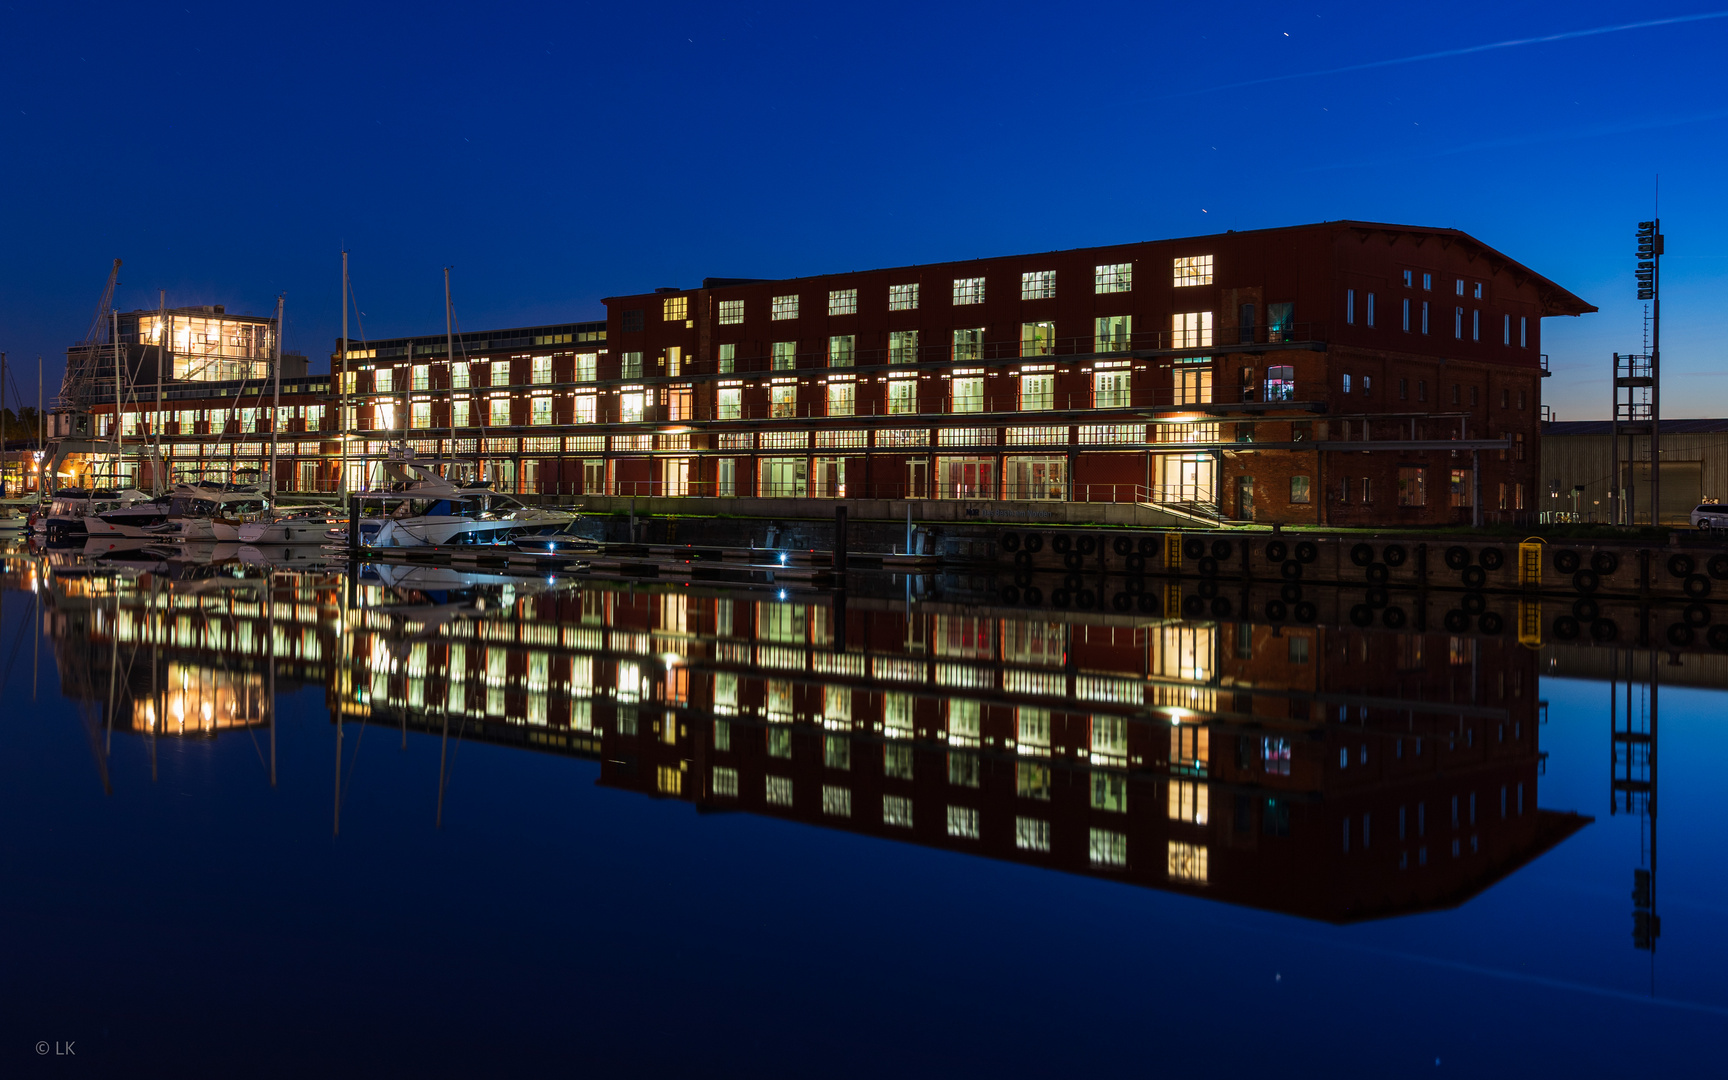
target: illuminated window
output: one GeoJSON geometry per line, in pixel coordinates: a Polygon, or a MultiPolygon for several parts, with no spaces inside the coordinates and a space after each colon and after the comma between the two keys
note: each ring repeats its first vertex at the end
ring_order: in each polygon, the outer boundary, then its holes
{"type": "Polygon", "coordinates": [[[1093,378],[1094,384],[1094,408],[1111,408],[1126,407],[1130,405],[1131,391],[1131,371],[1123,361],[1124,366],[1095,370],[1093,378]]]}
{"type": "Polygon", "coordinates": [[[884,775],[889,778],[909,781],[913,779],[913,748],[905,745],[890,745],[884,747],[884,775]]]}
{"type": "Polygon", "coordinates": [[[884,724],[887,737],[911,739],[914,735],[913,712],[913,700],[909,694],[889,692],[884,695],[884,724]]]}
{"type": "Polygon", "coordinates": [[[797,319],[799,315],[799,295],[789,295],[772,297],[771,319],[775,321],[797,319]]]}
{"type": "Polygon", "coordinates": [[[536,384],[546,384],[552,382],[552,356],[538,356],[532,358],[532,382],[536,384]]]}
{"type": "Polygon", "coordinates": [[[883,824],[896,827],[913,828],[913,804],[911,799],[902,796],[883,795],[883,824]]]}
{"type": "Polygon", "coordinates": [[[629,423],[642,422],[644,409],[644,395],[641,391],[620,393],[619,398],[619,418],[621,422],[629,423]]]}
{"type": "Polygon", "coordinates": [[[1212,346],[1213,312],[1200,312],[1176,313],[1172,317],[1172,348],[1203,348],[1212,346]]]}
{"type": "Polygon", "coordinates": [[[1056,272],[1052,270],[1023,272],[1021,276],[1021,300],[1054,298],[1056,289],[1056,272]]]}
{"type": "Polygon", "coordinates": [[[550,396],[542,394],[535,396],[532,400],[531,425],[550,425],[552,421],[552,400],[550,396]]]}
{"type": "Polygon", "coordinates": [[[951,379],[951,411],[955,413],[969,413],[982,412],[984,405],[983,378],[975,375],[963,377],[955,377],[951,379]]]}
{"type": "Polygon", "coordinates": [[[1095,322],[1095,351],[1102,353],[1128,351],[1131,347],[1132,317],[1127,315],[1096,317],[1095,322]]]}
{"type": "Polygon", "coordinates": [[[415,428],[429,428],[431,424],[431,403],[427,401],[417,401],[412,403],[411,410],[411,426],[415,428]]]}
{"type": "Polygon", "coordinates": [[[639,351],[629,351],[621,353],[621,361],[620,378],[633,379],[642,378],[642,360],[643,354],[639,351]]]}
{"type": "Polygon", "coordinates": [[[851,817],[851,792],[849,788],[828,785],[824,785],[822,792],[822,810],[825,815],[844,817],[851,817]]]}
{"type": "Polygon", "coordinates": [[[683,296],[668,297],[663,300],[663,321],[670,322],[681,322],[687,320],[688,298],[683,296]]]}
{"type": "Polygon", "coordinates": [[[1209,787],[1205,782],[1172,779],[1169,784],[1168,816],[1170,820],[1187,822],[1198,825],[1206,825],[1208,821],[1209,803],[1209,787]]]}
{"type": "Polygon", "coordinates": [[[1289,401],[1295,398],[1294,366],[1290,365],[1274,365],[1266,368],[1265,401],[1289,401]]]}
{"type": "Polygon", "coordinates": [[[913,414],[918,412],[917,393],[917,383],[915,379],[908,378],[891,380],[888,384],[888,413],[893,414],[913,414]]]}
{"type": "Polygon", "coordinates": [[[891,364],[914,363],[918,360],[919,338],[919,330],[895,331],[890,333],[889,360],[891,364]]]}
{"type": "Polygon", "coordinates": [[[1048,756],[1051,746],[1049,709],[1021,707],[1016,709],[1017,749],[1020,754],[1048,756]]]}
{"type": "Polygon", "coordinates": [[[1204,885],[1208,880],[1208,848],[1203,845],[1196,845],[1172,840],[1168,842],[1167,874],[1173,880],[1204,885]]]}
{"type": "Polygon", "coordinates": [[[1051,849],[1051,834],[1049,822],[1041,819],[1016,817],[1016,849],[1048,853],[1051,849]]]}
{"type": "Polygon", "coordinates": [[[457,398],[452,400],[452,426],[459,427],[466,427],[471,425],[471,401],[467,398],[457,398]]]}
{"type": "Polygon", "coordinates": [[[1213,255],[1182,257],[1173,259],[1173,286],[1178,287],[1208,285],[1213,284],[1213,255]]]}
{"type": "Polygon", "coordinates": [[[378,368],[374,373],[374,391],[378,393],[388,393],[393,391],[393,368],[378,368]]]}
{"type": "Polygon", "coordinates": [[[715,797],[736,798],[738,794],[738,774],[736,769],[731,768],[715,767],[713,771],[712,792],[715,797]]]}
{"type": "Polygon", "coordinates": [[[1127,839],[1125,834],[1093,827],[1089,832],[1089,843],[1088,848],[1090,865],[1097,867],[1125,867],[1127,863],[1127,839]]]}
{"type": "Polygon", "coordinates": [[[493,426],[509,426],[511,422],[510,409],[510,399],[506,397],[494,397],[489,400],[489,424],[493,426]]]}
{"type": "Polygon", "coordinates": [[[1311,500],[1310,491],[1310,476],[1291,476],[1290,481],[1290,504],[1309,504],[1311,500]]]}
{"type": "Polygon", "coordinates": [[[960,306],[985,303],[985,279],[981,277],[953,279],[952,288],[952,303],[956,306],[960,306]]]}
{"type": "Polygon", "coordinates": [[[1103,264],[1095,266],[1095,294],[1130,292],[1132,287],[1132,263],[1122,263],[1120,264],[1103,264]]]}
{"type": "Polygon", "coordinates": [[[889,289],[889,311],[916,310],[919,306],[919,283],[898,285],[891,285],[889,289]]]}
{"type": "Polygon", "coordinates": [[[971,328],[952,330],[952,359],[956,361],[974,361],[982,359],[984,328],[971,328]]]}
{"type": "Polygon", "coordinates": [[[717,419],[724,420],[737,420],[741,418],[741,403],[742,389],[737,387],[718,389],[717,419]]]}
{"type": "Polygon", "coordinates": [[[793,805],[793,781],[790,777],[768,776],[766,780],[766,800],[769,805],[789,807],[793,805]]]}
{"type": "Polygon", "coordinates": [[[415,390],[424,390],[429,389],[429,366],[422,364],[413,366],[411,370],[411,388],[415,390]]]}
{"type": "Polygon", "coordinates": [[[1019,404],[1021,410],[1047,410],[1054,406],[1054,375],[1049,373],[1027,374],[1022,373],[1019,380],[1020,399],[1019,404]]]}
{"type": "Polygon", "coordinates": [[[1053,321],[1034,322],[1022,323],[1021,330],[1020,355],[1024,357],[1050,355],[1054,350],[1054,333],[1055,325],[1053,321]]]}
{"type": "Polygon", "coordinates": [[[849,381],[835,381],[827,384],[827,416],[832,417],[848,417],[855,415],[855,385],[849,381]]]}
{"type": "Polygon", "coordinates": [[[718,372],[722,374],[733,373],[735,369],[736,353],[736,344],[726,343],[717,346],[717,364],[718,372]]]}
{"type": "Polygon", "coordinates": [[[947,738],[951,745],[973,747],[980,745],[982,720],[982,707],[979,701],[965,699],[954,699],[947,702],[948,720],[947,738]]]}
{"type": "Polygon", "coordinates": [[[796,342],[788,341],[772,342],[772,370],[793,370],[796,365],[796,342]]]}
{"type": "Polygon", "coordinates": [[[828,312],[829,316],[855,314],[857,310],[857,289],[845,289],[829,291],[828,300],[828,312]]]}
{"type": "Polygon", "coordinates": [[[1046,801],[1051,798],[1050,769],[1048,765],[1029,762],[1017,762],[1016,767],[1016,791],[1018,797],[1046,801]]]}
{"type": "Polygon", "coordinates": [[[744,300],[721,300],[718,306],[718,324],[723,325],[735,325],[744,323],[744,300]]]}
{"type": "Polygon", "coordinates": [[[1091,808],[1116,813],[1126,813],[1126,779],[1124,775],[1114,772],[1096,771],[1092,774],[1090,788],[1091,808]]]}
{"type": "Polygon", "coordinates": [[[796,415],[797,403],[797,385],[793,383],[782,383],[771,386],[771,416],[777,418],[792,417],[796,415]]]}
{"type": "Polygon", "coordinates": [[[591,424],[597,422],[597,396],[593,394],[581,394],[574,397],[575,407],[575,422],[579,424],[591,424]]]}
{"type": "Polygon", "coordinates": [[[976,809],[950,805],[947,809],[947,834],[951,837],[970,839],[978,839],[980,834],[979,823],[980,814],[976,809]]]}
{"type": "Polygon", "coordinates": [[[579,353],[575,355],[575,363],[574,374],[576,382],[591,382],[597,379],[597,361],[598,353],[589,353],[579,353]]]}
{"type": "Polygon", "coordinates": [[[853,367],[855,351],[855,335],[835,335],[829,337],[828,362],[830,367],[853,367]]]}
{"type": "Polygon", "coordinates": [[[950,753],[948,757],[948,778],[950,785],[974,788],[979,787],[981,782],[981,770],[978,756],[970,753],[950,753]]]}

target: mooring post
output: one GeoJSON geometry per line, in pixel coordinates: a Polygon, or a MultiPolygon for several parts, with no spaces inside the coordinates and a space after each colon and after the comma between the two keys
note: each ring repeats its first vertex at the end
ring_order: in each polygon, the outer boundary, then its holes
{"type": "Polygon", "coordinates": [[[839,588],[845,589],[844,575],[847,571],[848,539],[848,513],[845,505],[837,505],[835,511],[835,535],[832,559],[833,572],[841,577],[837,584],[839,588]]]}

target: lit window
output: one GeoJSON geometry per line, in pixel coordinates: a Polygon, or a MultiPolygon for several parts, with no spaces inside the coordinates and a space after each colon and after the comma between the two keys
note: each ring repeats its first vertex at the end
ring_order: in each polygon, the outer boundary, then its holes
{"type": "Polygon", "coordinates": [[[733,373],[735,369],[736,351],[736,344],[731,343],[717,345],[717,362],[718,372],[724,374],[733,373]]]}
{"type": "Polygon", "coordinates": [[[1422,287],[1424,291],[1430,291],[1432,288],[1432,273],[1424,273],[1422,276],[1422,287]]]}
{"type": "Polygon", "coordinates": [[[851,790],[848,788],[830,785],[824,785],[822,793],[822,809],[824,814],[833,816],[850,817],[851,813],[851,790]]]}
{"type": "Polygon", "coordinates": [[[1479,282],[1475,282],[1473,288],[1473,298],[1479,300],[1483,298],[1484,288],[1483,283],[1479,282]]]}
{"type": "Polygon", "coordinates": [[[417,401],[412,403],[411,410],[411,426],[415,428],[429,428],[431,424],[431,404],[427,401],[417,401]]]}
{"type": "Polygon", "coordinates": [[[919,331],[915,330],[890,332],[890,341],[889,360],[891,364],[914,363],[918,360],[919,331]]]}
{"type": "Polygon", "coordinates": [[[1180,349],[1189,348],[1203,348],[1212,346],[1213,312],[1174,313],[1172,317],[1173,340],[1171,347],[1180,349]]]}
{"type": "Polygon", "coordinates": [[[1461,297],[1465,295],[1465,283],[1463,279],[1455,279],[1455,291],[1457,296],[1461,297]]]}
{"type": "Polygon", "coordinates": [[[737,387],[718,389],[717,418],[721,420],[737,420],[741,418],[741,403],[742,389],[737,387]]]}
{"type": "Polygon", "coordinates": [[[494,397],[489,400],[489,425],[494,426],[509,426],[511,422],[510,411],[510,399],[506,397],[494,397]]]}
{"type": "Polygon", "coordinates": [[[898,285],[891,285],[889,289],[889,311],[916,310],[919,306],[919,283],[898,285]]]}
{"type": "Polygon", "coordinates": [[[976,840],[980,835],[979,822],[979,812],[973,808],[954,806],[948,806],[947,811],[947,832],[949,836],[976,840]]]}
{"type": "Polygon", "coordinates": [[[771,388],[771,416],[776,418],[791,417],[796,416],[797,394],[797,387],[795,383],[774,384],[771,388]]]}
{"type": "Polygon", "coordinates": [[[1024,357],[1050,355],[1054,350],[1054,322],[1050,321],[1022,323],[1020,355],[1024,357]]]}
{"type": "Polygon", "coordinates": [[[452,427],[467,427],[471,425],[470,412],[470,400],[466,398],[457,398],[452,401],[452,427]]]}
{"type": "Polygon", "coordinates": [[[855,415],[855,385],[849,381],[837,381],[827,384],[827,415],[831,417],[845,417],[855,415]]]}
{"type": "Polygon", "coordinates": [[[1093,828],[1089,830],[1089,861],[1091,865],[1101,867],[1125,867],[1127,863],[1127,839],[1125,834],[1113,831],[1093,828]]]}
{"type": "Polygon", "coordinates": [[[1126,315],[1096,317],[1095,322],[1095,351],[1100,353],[1128,351],[1131,347],[1132,316],[1126,315]]]}
{"type": "Polygon", "coordinates": [[[1286,401],[1295,399],[1295,390],[1294,367],[1290,365],[1274,365],[1266,368],[1265,401],[1286,401]]]}
{"type": "Polygon", "coordinates": [[[1052,408],[1054,403],[1054,375],[1047,373],[1039,374],[1022,374],[1020,378],[1020,398],[1019,407],[1023,410],[1046,410],[1052,408]]]}
{"type": "Polygon", "coordinates": [[[1178,362],[1173,368],[1173,403],[1177,405],[1208,404],[1212,402],[1212,370],[1209,362],[1195,363],[1178,362]]]}
{"type": "Polygon", "coordinates": [[[828,297],[828,312],[830,316],[850,314],[855,314],[857,310],[857,289],[852,289],[830,291],[828,297]]]}
{"type": "Polygon", "coordinates": [[[1208,850],[1206,846],[1173,841],[1168,841],[1167,874],[1173,880],[1201,884],[1208,882],[1208,850]]]}
{"type": "Polygon", "coordinates": [[[684,296],[664,298],[663,303],[663,321],[670,322],[681,322],[687,319],[688,298],[684,296]]]}
{"type": "Polygon", "coordinates": [[[1044,820],[1021,817],[1016,817],[1016,849],[1040,852],[1049,852],[1051,848],[1050,822],[1044,820]]]}
{"type": "Polygon", "coordinates": [[[580,394],[575,397],[575,422],[579,424],[591,424],[597,422],[597,396],[593,394],[580,394]]]}
{"type": "Polygon", "coordinates": [[[744,300],[721,300],[718,306],[718,324],[723,325],[735,325],[744,323],[744,300]]]}
{"type": "Polygon", "coordinates": [[[490,374],[490,385],[496,387],[509,385],[511,380],[510,362],[506,361],[496,360],[491,363],[490,374]]]}
{"type": "Polygon", "coordinates": [[[1471,485],[1472,474],[1471,470],[1461,470],[1455,469],[1450,471],[1450,502],[1452,507],[1469,507],[1473,505],[1471,485]]]}
{"type": "Polygon", "coordinates": [[[952,333],[953,345],[951,358],[956,361],[973,361],[982,359],[984,328],[972,328],[970,329],[955,329],[952,333]]]}
{"type": "Polygon", "coordinates": [[[1207,825],[1209,816],[1209,785],[1200,781],[1171,779],[1168,785],[1168,819],[1199,825],[1207,825]]]}
{"type": "Polygon", "coordinates": [[[550,425],[552,421],[552,398],[548,395],[543,394],[535,396],[532,400],[531,423],[535,425],[550,425]]]}
{"type": "Polygon", "coordinates": [[[793,805],[793,781],[790,777],[768,776],[766,780],[766,800],[769,805],[789,807],[793,805]]]}
{"type": "Polygon", "coordinates": [[[796,366],[796,342],[786,341],[772,343],[772,370],[793,370],[796,366]]]}
{"type": "Polygon", "coordinates": [[[1054,298],[1056,271],[1031,271],[1022,273],[1021,292],[1022,300],[1054,298]]]}
{"type": "Polygon", "coordinates": [[[713,772],[712,794],[717,797],[736,798],[738,793],[738,774],[736,769],[720,767],[714,767],[713,772]]]}
{"type": "Polygon", "coordinates": [[[665,374],[671,376],[677,376],[681,374],[682,356],[682,347],[668,347],[664,360],[665,374]]]}
{"type": "Polygon", "coordinates": [[[776,321],[795,319],[799,317],[799,296],[795,295],[775,296],[772,301],[771,319],[776,321]]]}
{"type": "Polygon", "coordinates": [[[898,827],[913,828],[913,804],[911,799],[902,796],[883,795],[883,824],[898,827]]]}
{"type": "Polygon", "coordinates": [[[1310,476],[1291,476],[1290,481],[1290,504],[1304,505],[1310,503],[1310,476]]]}
{"type": "Polygon", "coordinates": [[[1425,469],[1418,467],[1401,467],[1398,471],[1398,506],[1418,507],[1425,506],[1425,469]]]}
{"type": "Polygon", "coordinates": [[[644,394],[640,392],[628,392],[619,394],[620,413],[619,418],[621,422],[629,423],[642,422],[644,409],[644,394]]]}
{"type": "Polygon", "coordinates": [[[1289,302],[1267,304],[1268,341],[1274,343],[1295,340],[1296,330],[1294,322],[1294,304],[1289,302]]]}
{"type": "Polygon", "coordinates": [[[451,387],[457,389],[468,388],[470,384],[469,375],[469,365],[464,363],[454,363],[450,365],[451,371],[451,387]]]}
{"type": "Polygon", "coordinates": [[[374,391],[378,393],[388,393],[393,391],[393,368],[379,368],[374,373],[374,391]]]}
{"type": "Polygon", "coordinates": [[[830,367],[853,367],[855,351],[855,335],[836,335],[829,338],[828,361],[830,367]]]}
{"type": "Polygon", "coordinates": [[[1376,325],[1375,316],[1375,295],[1372,291],[1366,294],[1365,322],[1367,326],[1371,328],[1376,325]]]}
{"type": "Polygon", "coordinates": [[[532,358],[532,382],[536,384],[546,384],[552,382],[552,356],[538,356],[532,358]]]}
{"type": "Polygon", "coordinates": [[[411,385],[413,390],[424,390],[429,389],[429,366],[422,364],[412,366],[411,377],[411,385]]]}
{"type": "Polygon", "coordinates": [[[1095,265],[1095,294],[1130,292],[1132,287],[1132,263],[1095,265]]]}
{"type": "Polygon", "coordinates": [[[591,382],[597,379],[597,353],[577,353],[575,357],[575,382],[591,382]]]}
{"type": "Polygon", "coordinates": [[[1029,762],[1017,762],[1016,767],[1016,792],[1018,797],[1047,801],[1051,798],[1050,768],[1048,765],[1029,762]]]}
{"type": "Polygon", "coordinates": [[[638,351],[621,353],[621,362],[620,377],[627,379],[642,378],[642,353],[638,351]]]}
{"type": "Polygon", "coordinates": [[[1173,286],[1177,287],[1207,285],[1213,284],[1213,257],[1209,255],[1174,258],[1173,263],[1173,286]]]}
{"type": "Polygon", "coordinates": [[[888,385],[888,413],[893,414],[912,414],[918,412],[916,395],[917,383],[915,379],[892,379],[888,385]]]}
{"type": "Polygon", "coordinates": [[[1124,367],[1094,370],[1094,408],[1129,407],[1131,391],[1131,369],[1124,367]]]}
{"type": "Polygon", "coordinates": [[[983,379],[978,376],[954,377],[951,381],[951,390],[952,396],[951,411],[957,413],[969,413],[982,412],[984,404],[983,379]]]}
{"type": "Polygon", "coordinates": [[[960,306],[985,303],[985,279],[981,277],[954,279],[952,285],[952,303],[956,306],[960,306]]]}

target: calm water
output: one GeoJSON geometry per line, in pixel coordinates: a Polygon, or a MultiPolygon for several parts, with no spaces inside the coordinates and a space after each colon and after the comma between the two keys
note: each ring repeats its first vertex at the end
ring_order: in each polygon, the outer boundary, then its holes
{"type": "Polygon", "coordinates": [[[1649,653],[1524,648],[1510,634],[1389,632],[1319,622],[1297,626],[1005,608],[991,581],[857,576],[843,605],[825,593],[471,576],[430,569],[350,580],[303,555],[275,569],[232,552],[99,563],[14,549],[6,560],[0,642],[6,706],[0,732],[5,1072],[218,1075],[829,1074],[1286,1073],[1317,1075],[1708,1075],[1728,1025],[1728,883],[1717,766],[1728,758],[1724,700],[1707,657],[1655,657],[1662,687],[1556,674],[1648,671],[1649,653]],[[1650,870],[1659,937],[1635,940],[1635,881],[1650,870]]]}

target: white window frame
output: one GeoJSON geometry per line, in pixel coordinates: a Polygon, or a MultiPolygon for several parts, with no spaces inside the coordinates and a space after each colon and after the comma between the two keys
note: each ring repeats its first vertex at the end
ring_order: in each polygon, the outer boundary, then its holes
{"type": "Polygon", "coordinates": [[[828,314],[832,316],[853,314],[857,313],[857,289],[831,290],[828,295],[828,314]]]}
{"type": "Polygon", "coordinates": [[[776,296],[772,298],[771,321],[779,321],[794,320],[799,318],[799,310],[800,298],[798,294],[776,296]]]}
{"type": "Polygon", "coordinates": [[[1095,294],[1123,293],[1132,291],[1133,263],[1119,263],[1115,264],[1096,264],[1094,270],[1094,280],[1095,294]]]}
{"type": "Polygon", "coordinates": [[[897,285],[890,285],[889,294],[888,311],[916,310],[919,308],[919,282],[897,285]]]}
{"type": "Polygon", "coordinates": [[[952,302],[954,306],[967,306],[984,303],[986,298],[985,277],[953,278],[952,287],[952,302]]]}
{"type": "Polygon", "coordinates": [[[1200,312],[1180,312],[1172,314],[1172,348],[1182,349],[1211,347],[1213,343],[1213,314],[1210,310],[1200,312]]]}
{"type": "Polygon", "coordinates": [[[1056,294],[1056,270],[1043,270],[1023,272],[1021,276],[1021,300],[1030,300],[1054,298],[1056,294]]]}
{"type": "Polygon", "coordinates": [[[1174,258],[1172,262],[1172,287],[1186,287],[1210,285],[1213,283],[1213,256],[1209,254],[1196,256],[1174,258]]]}
{"type": "Polygon", "coordinates": [[[740,299],[736,300],[721,300],[718,304],[718,314],[717,321],[719,325],[735,325],[742,324],[745,320],[745,300],[740,299]]]}

